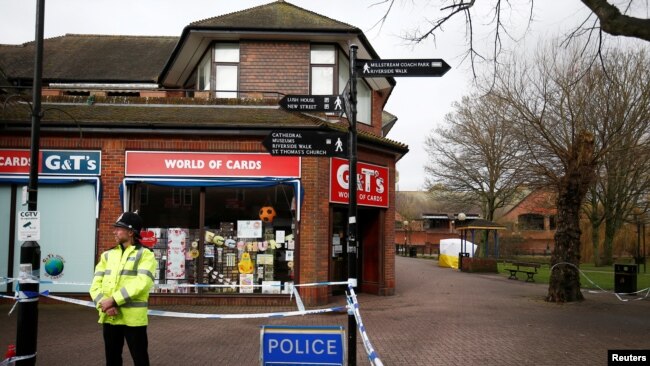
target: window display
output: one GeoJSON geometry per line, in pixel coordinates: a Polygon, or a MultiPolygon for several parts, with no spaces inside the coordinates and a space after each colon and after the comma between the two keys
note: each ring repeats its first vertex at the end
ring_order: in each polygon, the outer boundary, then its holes
{"type": "Polygon", "coordinates": [[[239,189],[235,188],[194,187],[190,188],[164,187],[145,184],[137,186],[140,212],[146,224],[150,226],[147,234],[156,238],[153,248],[159,266],[156,275],[156,292],[162,293],[269,294],[289,293],[294,276],[293,267],[295,245],[293,232],[295,212],[291,208],[293,188],[283,186],[239,189]],[[193,284],[211,285],[197,287],[193,284]],[[199,207],[205,207],[202,213],[199,207]]]}

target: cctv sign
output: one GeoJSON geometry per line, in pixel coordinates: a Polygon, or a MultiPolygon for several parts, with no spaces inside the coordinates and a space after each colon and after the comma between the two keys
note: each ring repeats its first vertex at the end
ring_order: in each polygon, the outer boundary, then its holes
{"type": "Polygon", "coordinates": [[[40,241],[40,216],[39,211],[22,211],[19,212],[17,224],[18,226],[18,241],[40,241]]]}

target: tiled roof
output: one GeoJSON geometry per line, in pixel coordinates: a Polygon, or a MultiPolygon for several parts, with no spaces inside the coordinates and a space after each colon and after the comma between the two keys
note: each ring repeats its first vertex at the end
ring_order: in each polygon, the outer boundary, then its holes
{"type": "MultiPolygon", "coordinates": [[[[203,130],[262,130],[290,128],[297,128],[345,131],[347,127],[340,124],[326,122],[322,119],[300,113],[290,112],[275,106],[261,105],[219,105],[206,103],[202,104],[188,104],[192,99],[186,98],[135,99],[138,104],[120,104],[114,103],[121,97],[98,97],[92,105],[85,104],[87,97],[44,97],[42,109],[44,113],[41,126],[45,128],[75,128],[122,129],[126,131],[132,129],[196,130],[198,134],[203,130]],[[172,104],[155,104],[159,102],[172,104]]],[[[0,134],[4,129],[29,128],[31,122],[30,111],[26,104],[20,103],[15,99],[0,113],[0,134]]],[[[368,141],[374,146],[381,146],[402,154],[408,151],[407,145],[365,132],[359,131],[359,142],[368,141]]],[[[0,95],[0,104],[4,103],[0,95]]]]}
{"type": "MultiPolygon", "coordinates": [[[[158,77],[178,40],[178,37],[81,35],[68,34],[64,36],[44,40],[43,79],[50,82],[60,81],[93,82],[157,82],[158,77]]],[[[10,79],[32,79],[35,48],[34,41],[20,45],[0,45],[0,67],[10,79]]]]}
{"type": "Polygon", "coordinates": [[[285,30],[315,30],[338,31],[360,32],[357,28],[296,6],[292,4],[282,1],[276,1],[271,3],[219,16],[198,21],[191,23],[190,27],[249,29],[262,29],[285,30]]]}

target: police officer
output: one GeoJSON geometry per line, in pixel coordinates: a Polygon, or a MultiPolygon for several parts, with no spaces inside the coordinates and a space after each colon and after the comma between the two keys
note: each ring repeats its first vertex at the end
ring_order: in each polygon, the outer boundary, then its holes
{"type": "Polygon", "coordinates": [[[122,351],[125,338],[135,366],[149,365],[147,329],[148,319],[147,315],[149,292],[152,287],[157,263],[151,250],[142,246],[139,241],[142,224],[142,218],[135,212],[124,212],[117,220],[114,226],[114,234],[117,245],[113,248],[103,253],[96,267],[90,291],[91,296],[99,312],[99,323],[103,325],[103,334],[105,346],[106,365],[122,365],[122,351]]]}

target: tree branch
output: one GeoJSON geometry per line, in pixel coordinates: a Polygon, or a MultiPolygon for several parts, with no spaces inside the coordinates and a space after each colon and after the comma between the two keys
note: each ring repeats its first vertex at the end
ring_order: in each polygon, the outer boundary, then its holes
{"type": "Polygon", "coordinates": [[[606,0],[581,0],[599,19],[602,30],[610,35],[632,37],[650,41],[650,19],[644,19],[632,17],[622,14],[618,8],[610,3],[606,0]]]}

